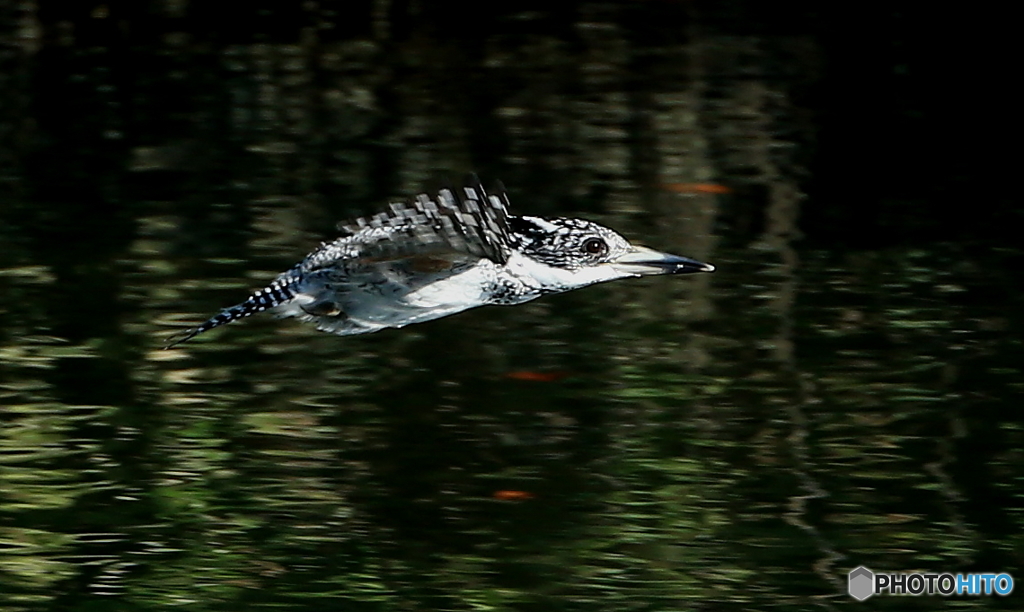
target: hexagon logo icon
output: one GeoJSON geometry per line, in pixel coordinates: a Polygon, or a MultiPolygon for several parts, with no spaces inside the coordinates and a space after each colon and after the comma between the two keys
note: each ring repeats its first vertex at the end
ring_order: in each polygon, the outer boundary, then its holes
{"type": "Polygon", "coordinates": [[[874,572],[863,566],[859,566],[848,573],[848,591],[850,595],[859,601],[863,601],[873,595],[874,579],[874,572]]]}

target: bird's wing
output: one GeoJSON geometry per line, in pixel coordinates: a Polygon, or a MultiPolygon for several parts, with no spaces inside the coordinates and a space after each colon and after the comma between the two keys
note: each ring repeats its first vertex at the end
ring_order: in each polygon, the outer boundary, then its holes
{"type": "Polygon", "coordinates": [[[468,186],[457,190],[441,189],[434,199],[423,193],[407,203],[392,203],[390,211],[338,225],[348,234],[331,243],[324,244],[307,258],[305,265],[307,271],[335,264],[341,260],[366,263],[391,261],[400,259],[485,258],[501,264],[507,262],[510,252],[508,197],[501,187],[496,193],[487,193],[477,180],[468,186]]]}

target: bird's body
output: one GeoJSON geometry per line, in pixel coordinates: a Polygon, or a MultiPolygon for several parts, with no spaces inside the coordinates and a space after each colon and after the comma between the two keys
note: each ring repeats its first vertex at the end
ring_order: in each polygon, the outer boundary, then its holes
{"type": "Polygon", "coordinates": [[[342,226],[348,234],[314,250],[304,260],[241,303],[224,310],[197,327],[187,331],[167,346],[173,346],[208,330],[258,312],[267,311],[312,322],[321,330],[344,335],[365,333],[427,321],[488,304],[510,305],[596,283],[630,276],[714,270],[711,265],[634,246],[609,228],[581,219],[558,218],[550,219],[509,215],[505,191],[490,195],[476,181],[459,191],[441,190],[435,199],[421,194],[408,204],[392,204],[389,211],[342,226]]]}

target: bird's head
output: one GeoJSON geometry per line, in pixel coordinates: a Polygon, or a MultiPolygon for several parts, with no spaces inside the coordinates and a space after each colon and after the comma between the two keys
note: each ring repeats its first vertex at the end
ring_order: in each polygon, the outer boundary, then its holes
{"type": "Polygon", "coordinates": [[[614,230],[593,222],[576,218],[543,218],[523,216],[509,219],[523,270],[549,291],[561,291],[626,277],[662,274],[681,274],[714,271],[713,266],[692,259],[660,252],[645,247],[633,245],[614,230]]]}

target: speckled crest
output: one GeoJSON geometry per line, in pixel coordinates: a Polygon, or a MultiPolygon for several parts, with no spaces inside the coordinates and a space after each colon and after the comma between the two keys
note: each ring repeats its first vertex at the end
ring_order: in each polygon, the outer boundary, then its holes
{"type": "Polygon", "coordinates": [[[609,228],[587,220],[576,218],[541,218],[524,216],[511,218],[511,224],[514,238],[517,242],[517,247],[525,256],[545,264],[570,270],[575,270],[585,266],[591,266],[612,260],[629,250],[630,244],[624,237],[609,228]],[[598,252],[590,252],[585,248],[591,240],[599,240],[603,246],[598,252]]]}

